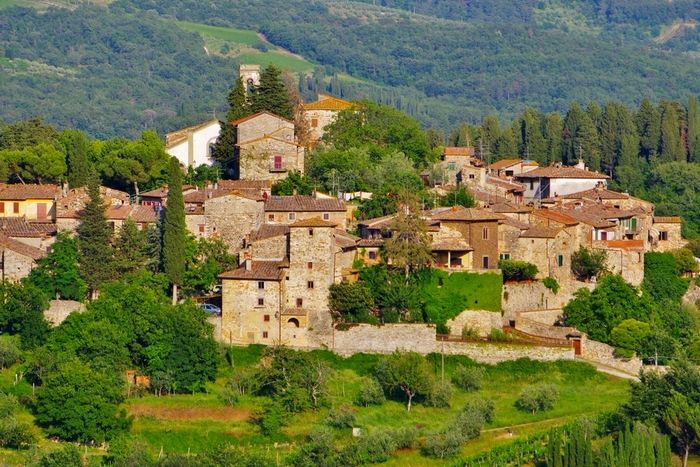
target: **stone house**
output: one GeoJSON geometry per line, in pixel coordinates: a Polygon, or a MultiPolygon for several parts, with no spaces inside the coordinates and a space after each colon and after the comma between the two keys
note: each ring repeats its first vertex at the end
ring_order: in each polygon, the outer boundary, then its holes
{"type": "Polygon", "coordinates": [[[484,269],[496,269],[498,258],[498,223],[505,218],[500,214],[472,208],[455,207],[432,216],[431,221],[439,221],[441,230],[444,227],[460,232],[467,244],[473,249],[471,253],[471,264],[462,266],[466,268],[475,270],[484,269]]]}
{"type": "Polygon", "coordinates": [[[507,179],[515,176],[535,169],[539,167],[539,165],[536,161],[516,159],[506,159],[498,161],[487,166],[487,170],[489,174],[507,179]]]}
{"type": "MultiPolygon", "coordinates": [[[[245,237],[264,223],[264,199],[261,195],[248,194],[238,191],[233,191],[219,196],[215,196],[205,199],[203,206],[204,214],[204,237],[209,238],[218,238],[229,247],[230,254],[237,254],[244,245],[245,237]]],[[[197,232],[201,231],[201,226],[197,226],[197,232]]]]}
{"type": "Polygon", "coordinates": [[[538,266],[538,278],[553,277],[560,283],[567,282],[571,276],[571,255],[578,247],[575,237],[565,229],[560,227],[534,227],[522,231],[518,239],[518,248],[511,259],[528,262],[538,266]]]}
{"type": "Polygon", "coordinates": [[[33,268],[36,266],[38,260],[46,255],[45,251],[13,239],[4,235],[0,235],[0,281],[5,281],[16,282],[28,276],[33,268]]]}
{"type": "Polygon", "coordinates": [[[443,171],[443,185],[450,186],[455,186],[461,183],[479,183],[483,178],[485,171],[482,173],[481,169],[483,168],[481,162],[474,158],[475,151],[473,147],[445,147],[441,156],[441,167],[443,171]]]}
{"type": "Polygon", "coordinates": [[[304,172],[304,148],[296,142],[294,133],[295,129],[292,121],[268,112],[260,112],[229,123],[235,128],[236,136],[235,157],[237,161],[237,178],[247,180],[267,180],[278,181],[287,177],[287,171],[295,171],[304,172]]]}
{"type": "Polygon", "coordinates": [[[332,330],[332,319],[328,304],[329,288],[331,284],[343,280],[346,276],[343,270],[350,257],[347,252],[352,251],[355,239],[335,229],[335,224],[317,218],[298,220],[291,224],[266,224],[250,235],[246,250],[241,253],[243,260],[240,267],[219,276],[222,282],[222,338],[232,343],[252,343],[275,344],[280,343],[294,347],[318,347],[328,343],[332,330]]]}
{"type": "Polygon", "coordinates": [[[320,141],[325,133],[324,128],[335,121],[340,111],[352,108],[352,104],[350,102],[330,96],[318,94],[318,100],[315,102],[304,104],[303,109],[304,116],[309,125],[309,140],[312,145],[320,141]]]}
{"type": "MultiPolygon", "coordinates": [[[[136,201],[134,204],[139,204],[150,206],[167,206],[168,186],[164,185],[165,186],[153,190],[137,194],[136,201]]],[[[190,185],[183,185],[182,190],[183,195],[196,191],[197,187],[190,185]]]]}
{"type": "Polygon", "coordinates": [[[520,248],[519,242],[520,236],[522,232],[529,229],[534,226],[510,217],[506,216],[498,223],[498,246],[499,260],[504,259],[517,259],[518,252],[520,248]]]}
{"type": "Polygon", "coordinates": [[[335,224],[337,227],[345,230],[347,226],[347,214],[346,203],[343,199],[310,195],[294,195],[292,196],[274,196],[268,197],[265,201],[265,223],[282,223],[291,224],[301,220],[312,219],[318,217],[325,221],[335,224]]]}
{"type": "Polygon", "coordinates": [[[512,203],[519,204],[523,204],[523,194],[525,191],[525,186],[519,183],[497,177],[486,176],[482,187],[486,192],[495,194],[501,196],[512,203]]]}
{"type": "Polygon", "coordinates": [[[681,218],[676,216],[654,216],[652,229],[649,232],[649,239],[651,243],[651,251],[663,252],[682,248],[686,242],[682,239],[681,232],[681,218]]]}
{"type": "Polygon", "coordinates": [[[22,243],[39,249],[45,251],[54,243],[57,230],[56,225],[51,222],[30,222],[23,218],[0,218],[0,235],[2,235],[18,241],[22,243]]]}
{"type": "Polygon", "coordinates": [[[221,128],[221,122],[217,119],[216,119],[169,133],[165,134],[165,150],[169,155],[177,158],[183,167],[198,167],[202,165],[212,166],[216,160],[213,157],[215,143],[219,136],[221,128]]]}
{"type": "Polygon", "coordinates": [[[118,204],[109,206],[105,213],[110,226],[115,233],[119,231],[127,218],[131,218],[136,223],[138,230],[147,230],[150,226],[155,224],[160,216],[164,215],[165,211],[161,206],[153,205],[123,205],[118,204]]]}
{"type": "Polygon", "coordinates": [[[581,162],[574,167],[563,166],[560,162],[555,162],[551,166],[539,168],[515,175],[516,181],[525,184],[524,201],[533,201],[575,193],[591,189],[601,184],[605,184],[610,177],[601,173],[589,171],[581,162]]]}
{"type": "Polygon", "coordinates": [[[56,215],[56,201],[61,194],[61,189],[58,185],[22,184],[0,184],[0,217],[9,218],[7,217],[24,218],[30,221],[47,222],[51,222],[55,221],[56,215]]]}
{"type": "Polygon", "coordinates": [[[509,202],[505,202],[501,203],[495,203],[489,206],[488,210],[505,216],[512,219],[522,222],[529,223],[531,214],[533,210],[533,208],[529,206],[525,206],[521,204],[516,204],[509,202]]]}
{"type": "MultiPolygon", "coordinates": [[[[64,189],[60,197],[56,202],[56,227],[58,231],[65,230],[75,232],[80,223],[79,215],[89,200],[89,195],[85,186],[73,189],[64,189]]],[[[100,195],[108,206],[130,204],[130,195],[122,191],[100,186],[100,195]]]]}

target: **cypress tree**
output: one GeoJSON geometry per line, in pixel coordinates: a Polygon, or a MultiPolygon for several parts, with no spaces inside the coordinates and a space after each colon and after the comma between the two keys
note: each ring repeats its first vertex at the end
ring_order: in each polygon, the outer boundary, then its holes
{"type": "Polygon", "coordinates": [[[63,134],[60,136],[66,147],[68,172],[68,182],[71,188],[78,188],[86,185],[88,180],[90,169],[87,155],[89,142],[83,132],[78,130],[74,131],[64,129],[65,139],[63,134]]]}
{"type": "Polygon", "coordinates": [[[253,113],[267,111],[291,120],[293,117],[293,111],[287,90],[281,78],[281,71],[271,64],[261,72],[259,85],[255,87],[251,100],[251,105],[253,113]]]}
{"type": "Polygon", "coordinates": [[[688,120],[687,129],[688,159],[693,162],[698,162],[700,158],[700,112],[697,98],[691,93],[688,98],[688,120]]]}
{"type": "Polygon", "coordinates": [[[660,136],[660,117],[658,111],[653,106],[649,99],[644,99],[641,103],[637,113],[636,122],[637,129],[640,139],[641,153],[646,159],[650,163],[653,157],[657,152],[660,136]]]}
{"type": "Polygon", "coordinates": [[[504,130],[501,135],[496,141],[495,148],[496,160],[510,159],[516,159],[518,156],[517,145],[517,141],[511,126],[507,126],[504,130]]]}
{"type": "Polygon", "coordinates": [[[578,103],[574,102],[570,106],[564,119],[564,128],[563,132],[564,144],[564,163],[569,164],[575,164],[579,157],[579,150],[577,142],[577,136],[583,118],[585,114],[581,109],[578,103]]]}
{"type": "Polygon", "coordinates": [[[185,244],[186,230],[184,204],[182,189],[182,181],[183,175],[177,158],[171,157],[169,171],[169,182],[163,239],[163,263],[165,272],[173,287],[172,292],[173,305],[177,304],[177,288],[184,283],[185,263],[185,244]]]}
{"type": "Polygon", "coordinates": [[[234,157],[236,140],[235,130],[230,123],[234,121],[252,114],[251,106],[248,100],[247,92],[241,76],[236,81],[234,86],[229,93],[227,99],[229,106],[226,121],[221,123],[221,129],[220,134],[214,146],[214,158],[218,161],[226,161],[230,160],[234,157]]]}
{"type": "Polygon", "coordinates": [[[666,162],[685,161],[685,152],[682,146],[678,116],[674,107],[669,103],[665,103],[661,108],[661,127],[660,150],[660,154],[662,162],[666,162]]]}
{"type": "Polygon", "coordinates": [[[545,137],[547,144],[546,165],[549,165],[556,161],[561,161],[562,155],[563,135],[563,122],[558,112],[548,115],[545,122],[545,137]]]}
{"type": "Polygon", "coordinates": [[[147,259],[146,252],[145,233],[138,230],[136,222],[131,218],[127,218],[122,224],[115,242],[115,266],[117,271],[120,276],[136,272],[145,267],[147,259]]]}
{"type": "Polygon", "coordinates": [[[81,254],[80,263],[80,272],[83,279],[87,283],[89,293],[93,299],[97,295],[99,286],[112,278],[114,261],[111,240],[113,233],[107,221],[106,212],[106,206],[100,194],[100,180],[96,172],[92,171],[88,180],[88,189],[89,199],[80,215],[80,224],[77,230],[78,238],[78,246],[81,254]]]}

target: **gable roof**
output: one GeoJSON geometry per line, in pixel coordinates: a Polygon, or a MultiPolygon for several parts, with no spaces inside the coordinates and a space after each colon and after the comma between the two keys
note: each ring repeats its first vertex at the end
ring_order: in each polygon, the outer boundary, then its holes
{"type": "Polygon", "coordinates": [[[318,94],[318,100],[314,102],[306,104],[302,107],[306,110],[342,110],[351,108],[353,105],[352,103],[338,98],[322,94],[318,94]]]}
{"type": "Polygon", "coordinates": [[[536,227],[532,227],[520,233],[520,238],[554,238],[563,230],[560,228],[550,228],[536,227]]]}
{"type": "Polygon", "coordinates": [[[398,214],[390,214],[392,215],[383,216],[371,219],[360,221],[356,224],[359,226],[363,226],[368,229],[379,229],[390,226],[395,220],[398,214]]]}
{"type": "Polygon", "coordinates": [[[216,182],[219,189],[234,190],[238,190],[257,189],[261,190],[266,189],[271,189],[272,185],[272,180],[220,180],[216,182]]]}
{"type": "Polygon", "coordinates": [[[290,227],[336,227],[338,224],[322,220],[320,217],[315,217],[308,219],[303,219],[290,224],[290,227]]]}
{"type": "Polygon", "coordinates": [[[4,235],[0,235],[0,248],[11,250],[22,255],[30,258],[36,261],[42,257],[46,256],[46,252],[32,246],[28,245],[4,235]]]}
{"type": "Polygon", "coordinates": [[[0,218],[0,233],[10,237],[33,238],[43,238],[49,236],[55,235],[57,230],[55,224],[48,222],[29,222],[23,218],[0,218]]]}
{"type": "Polygon", "coordinates": [[[473,208],[454,207],[453,209],[440,213],[433,217],[434,220],[445,221],[462,221],[471,222],[494,221],[504,220],[505,216],[497,213],[482,210],[473,208]]]}
{"type": "Polygon", "coordinates": [[[504,202],[500,203],[496,203],[491,205],[489,209],[493,212],[500,213],[529,213],[533,211],[533,208],[529,206],[515,204],[510,202],[504,202]]]}
{"type": "Polygon", "coordinates": [[[567,178],[590,179],[609,179],[609,176],[598,172],[572,167],[563,166],[558,163],[556,163],[548,167],[543,167],[519,174],[514,175],[517,178],[524,178],[528,179],[541,178],[567,178]]]}
{"type": "Polygon", "coordinates": [[[591,189],[559,196],[560,198],[567,199],[582,199],[597,200],[601,199],[605,200],[624,199],[629,199],[630,195],[626,193],[621,193],[610,190],[605,187],[597,187],[591,189]]]}
{"type": "Polygon", "coordinates": [[[533,227],[533,225],[527,223],[522,221],[520,221],[511,217],[506,216],[506,218],[500,221],[499,220],[499,225],[505,225],[516,228],[521,230],[525,230],[529,229],[533,227]]]}
{"type": "Polygon", "coordinates": [[[357,246],[357,242],[361,239],[359,237],[352,235],[341,229],[334,229],[334,240],[336,245],[343,249],[348,248],[353,248],[357,246]]]}
{"type": "Polygon", "coordinates": [[[486,169],[498,171],[521,163],[524,165],[539,166],[537,162],[532,160],[512,159],[505,159],[493,163],[486,167],[488,168],[486,169]]]}
{"type": "Polygon", "coordinates": [[[258,112],[254,114],[229,122],[230,125],[235,126],[245,122],[259,117],[265,115],[271,116],[278,119],[294,124],[294,122],[290,120],[270,112],[266,111],[261,111],[263,112],[258,112]]]}
{"type": "Polygon", "coordinates": [[[474,147],[445,147],[443,151],[443,156],[472,156],[476,153],[474,147]]]}
{"type": "Polygon", "coordinates": [[[489,176],[486,179],[486,183],[498,186],[508,191],[519,192],[524,192],[526,187],[522,184],[508,181],[501,178],[489,176]]]}
{"type": "Polygon", "coordinates": [[[0,184],[0,200],[12,200],[45,199],[56,200],[61,192],[61,188],[57,185],[50,184],[46,185],[38,184],[0,184]]]}
{"type": "Polygon", "coordinates": [[[556,212],[548,209],[537,209],[532,211],[531,215],[549,220],[567,226],[573,226],[579,224],[579,221],[560,212],[556,212]]]}
{"type": "Polygon", "coordinates": [[[252,232],[249,239],[250,242],[253,242],[275,237],[285,235],[289,233],[289,225],[285,224],[262,224],[260,228],[252,232]]]}
{"type": "Polygon", "coordinates": [[[217,119],[209,121],[171,132],[165,135],[165,145],[167,149],[182,142],[187,140],[189,132],[194,132],[214,124],[220,125],[221,121],[217,119]]]}
{"type": "Polygon", "coordinates": [[[270,280],[277,281],[281,280],[282,273],[282,268],[290,267],[287,259],[280,261],[252,261],[250,270],[247,270],[245,262],[240,266],[233,270],[225,272],[219,275],[218,278],[223,279],[246,280],[270,280]]]}
{"type": "Polygon", "coordinates": [[[336,198],[321,198],[308,195],[298,195],[294,196],[270,196],[265,202],[265,212],[313,212],[346,211],[346,204],[344,200],[336,198]]]}
{"type": "Polygon", "coordinates": [[[237,142],[235,146],[242,147],[258,142],[266,140],[273,140],[285,144],[295,146],[299,148],[303,148],[302,145],[295,141],[291,141],[273,136],[270,134],[263,134],[265,135],[245,141],[237,142]]]}

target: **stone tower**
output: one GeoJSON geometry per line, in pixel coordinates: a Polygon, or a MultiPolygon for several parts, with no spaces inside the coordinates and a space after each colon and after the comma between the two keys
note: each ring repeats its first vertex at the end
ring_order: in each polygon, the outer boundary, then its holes
{"type": "Polygon", "coordinates": [[[239,75],[243,78],[243,82],[245,86],[249,89],[260,84],[260,77],[261,69],[260,65],[250,64],[241,64],[239,67],[239,75]]]}

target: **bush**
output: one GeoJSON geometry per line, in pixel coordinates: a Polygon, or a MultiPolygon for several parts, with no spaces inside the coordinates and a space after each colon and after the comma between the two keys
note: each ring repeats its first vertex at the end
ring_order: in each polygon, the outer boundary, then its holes
{"type": "Polygon", "coordinates": [[[512,340],[512,337],[506,333],[502,329],[496,328],[492,328],[492,329],[488,336],[488,340],[494,342],[504,342],[512,340]]]}
{"type": "Polygon", "coordinates": [[[485,372],[485,368],[481,367],[465,367],[460,365],[455,371],[452,377],[453,384],[460,389],[466,391],[477,391],[481,388],[485,372]]]}
{"type": "Polygon", "coordinates": [[[466,441],[461,435],[459,431],[449,430],[434,432],[428,435],[424,446],[422,449],[422,453],[427,456],[441,459],[451,458],[456,456],[460,453],[461,445],[466,441]]]}
{"type": "Polygon", "coordinates": [[[462,337],[468,339],[476,339],[480,337],[480,335],[479,330],[465,325],[462,330],[462,337]]]}
{"type": "Polygon", "coordinates": [[[425,405],[429,407],[440,408],[447,408],[451,407],[451,401],[453,394],[453,390],[452,385],[448,381],[443,382],[438,382],[434,385],[432,391],[426,396],[425,405]]]}
{"type": "Polygon", "coordinates": [[[616,353],[626,358],[631,358],[635,351],[640,350],[642,345],[646,340],[650,332],[650,326],[646,323],[633,319],[627,319],[623,321],[611,331],[611,342],[616,348],[616,353]]]}
{"type": "Polygon", "coordinates": [[[559,397],[559,392],[555,386],[546,384],[541,385],[525,387],[515,405],[519,410],[530,411],[533,415],[539,411],[545,411],[554,407],[559,397]]]}
{"type": "Polygon", "coordinates": [[[370,405],[382,405],[386,400],[384,392],[379,382],[375,379],[369,379],[361,388],[359,398],[360,403],[366,407],[370,405]]]}
{"type": "Polygon", "coordinates": [[[219,398],[228,406],[232,406],[236,404],[240,396],[240,393],[237,386],[230,381],[229,380],[219,392],[219,398]]]}
{"type": "Polygon", "coordinates": [[[404,427],[397,429],[392,432],[394,441],[396,445],[396,449],[412,449],[415,447],[417,435],[417,431],[416,428],[408,426],[410,427],[404,427]]]}
{"type": "Polygon", "coordinates": [[[557,281],[554,277],[548,277],[542,280],[543,285],[549,289],[556,295],[558,291],[560,286],[557,281]]]}
{"type": "Polygon", "coordinates": [[[597,250],[591,251],[583,246],[580,246],[578,251],[574,252],[571,257],[571,268],[574,275],[580,280],[588,280],[594,277],[596,277],[607,272],[607,254],[605,250],[597,250]]]}
{"type": "Polygon", "coordinates": [[[502,270],[504,280],[514,280],[518,281],[523,280],[531,280],[535,278],[538,272],[537,266],[528,262],[502,259],[498,263],[498,267],[502,270]]]}
{"type": "Polygon", "coordinates": [[[332,427],[340,429],[343,428],[348,428],[352,427],[356,419],[355,410],[346,403],[338,408],[330,411],[326,419],[326,424],[332,427]]]}

